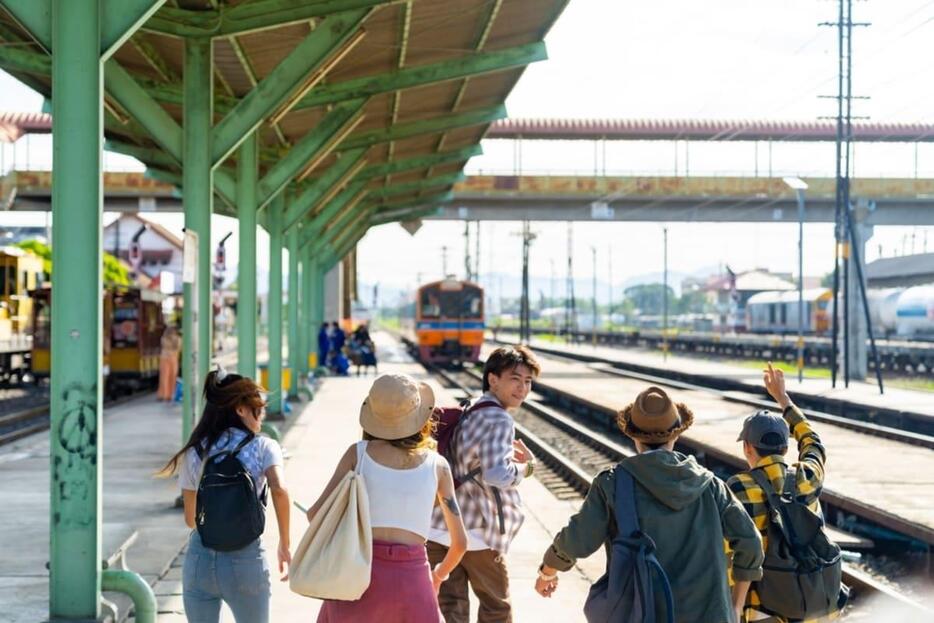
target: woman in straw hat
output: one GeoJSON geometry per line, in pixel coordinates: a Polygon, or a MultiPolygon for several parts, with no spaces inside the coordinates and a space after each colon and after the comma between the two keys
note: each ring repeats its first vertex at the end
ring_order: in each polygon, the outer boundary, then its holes
{"type": "MultiPolygon", "coordinates": [[[[674,403],[662,388],[649,387],[617,415],[617,425],[633,441],[638,454],[624,459],[616,466],[597,475],[580,510],[556,537],[544,556],[535,589],[544,597],[552,596],[558,585],[558,572],[570,569],[578,558],[587,557],[604,545],[610,558],[612,540],[617,536],[616,503],[617,478],[623,473],[632,479],[636,514],[641,532],[654,542],[656,555],[669,580],[674,602],[673,620],[679,623],[722,623],[738,621],[749,580],[761,578],[763,556],[758,533],[751,519],[723,482],[689,456],[673,450],[678,437],[692,425],[695,416],[684,403],[674,403]],[[733,551],[732,574],[737,582],[732,594],[727,581],[727,559],[722,546],[725,538],[733,551]]],[[[658,621],[666,614],[662,591],[655,589],[655,610],[658,621]]]]}
{"type": "Polygon", "coordinates": [[[438,588],[460,561],[467,547],[467,538],[454,493],[454,486],[449,464],[433,448],[434,396],[430,387],[403,374],[385,374],[375,380],[360,410],[360,419],[364,440],[350,446],[344,454],[325,490],[308,512],[309,522],[345,473],[360,465],[369,499],[369,508],[374,544],[370,586],[357,601],[325,601],[318,617],[318,623],[377,621],[381,623],[443,623],[436,596],[438,588]],[[430,569],[425,549],[433,507],[440,503],[453,544],[443,562],[430,569]]]}

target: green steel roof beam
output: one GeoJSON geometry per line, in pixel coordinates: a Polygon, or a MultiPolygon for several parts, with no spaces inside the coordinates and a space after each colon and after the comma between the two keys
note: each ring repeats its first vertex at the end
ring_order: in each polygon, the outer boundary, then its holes
{"type": "Polygon", "coordinates": [[[160,168],[167,169],[178,166],[178,162],[162,150],[144,147],[120,141],[106,140],[104,146],[106,150],[125,155],[135,158],[148,165],[153,165],[160,168]]]}
{"type": "Polygon", "coordinates": [[[473,145],[463,149],[426,156],[420,156],[377,165],[372,165],[362,170],[360,174],[361,179],[371,179],[404,171],[414,170],[454,163],[464,162],[475,156],[481,155],[483,151],[480,145],[473,145]]]}
{"type": "Polygon", "coordinates": [[[313,247],[326,240],[324,233],[327,229],[346,222],[346,217],[363,198],[366,193],[364,188],[365,182],[356,181],[351,183],[331,200],[322,211],[303,226],[300,242],[301,248],[311,243],[313,247]]]}
{"type": "Polygon", "coordinates": [[[166,0],[103,0],[103,5],[101,13],[101,46],[102,60],[107,60],[124,43],[164,4],[166,0]]]}
{"type": "Polygon", "coordinates": [[[493,107],[475,110],[459,114],[400,124],[389,128],[370,131],[350,136],[341,144],[340,149],[348,149],[362,147],[369,147],[376,144],[447,130],[486,124],[507,117],[506,107],[499,105],[493,107]]]}
{"type": "Polygon", "coordinates": [[[478,53],[451,60],[403,69],[373,76],[369,76],[326,85],[320,85],[303,98],[295,109],[311,108],[354,98],[372,95],[459,79],[473,75],[502,71],[524,66],[530,63],[547,59],[546,47],[542,41],[494,52],[478,53]]]}
{"type": "MultiPolygon", "coordinates": [[[[334,148],[363,118],[362,112],[366,102],[365,97],[340,104],[330,111],[310,132],[291,148],[286,157],[276,162],[263,178],[259,187],[259,206],[263,206],[280,192],[299,173],[312,167],[331,152],[334,148]]],[[[286,218],[285,223],[291,222],[286,218]]]]}
{"type": "Polygon", "coordinates": [[[344,152],[336,163],[329,168],[322,176],[318,178],[299,195],[289,206],[283,223],[284,231],[287,231],[312,211],[316,206],[330,200],[325,196],[330,192],[340,190],[343,185],[358,172],[366,152],[365,148],[344,152]]]}
{"type": "MultiPolygon", "coordinates": [[[[52,65],[51,57],[46,54],[34,52],[15,45],[1,45],[0,50],[0,68],[9,71],[17,71],[45,77],[51,77],[52,65]]],[[[9,0],[0,0],[1,4],[9,0]]]]}
{"type": "Polygon", "coordinates": [[[110,96],[134,118],[138,121],[156,142],[171,156],[181,163],[183,147],[182,129],[165,109],[146,93],[127,71],[118,64],[114,58],[105,63],[104,79],[105,87],[110,96]]]}
{"type": "Polygon", "coordinates": [[[20,26],[28,32],[32,37],[47,53],[51,51],[52,43],[52,33],[51,0],[0,0],[0,3],[20,26]]]}
{"type": "Polygon", "coordinates": [[[303,2],[292,0],[255,0],[232,7],[222,6],[217,11],[197,11],[165,7],[144,24],[143,29],[151,32],[178,37],[223,37],[240,35],[295,23],[306,22],[313,18],[351,10],[375,7],[392,3],[399,0],[315,0],[303,2]]]}
{"type": "Polygon", "coordinates": [[[370,209],[364,209],[360,210],[356,210],[339,231],[336,229],[334,235],[330,237],[330,246],[334,249],[339,249],[345,245],[361,227],[367,227],[372,210],[370,209]]]}
{"type": "Polygon", "coordinates": [[[458,172],[452,174],[442,175],[413,182],[394,184],[371,191],[368,196],[368,199],[374,199],[380,201],[396,195],[412,193],[440,187],[447,187],[452,185],[465,179],[464,172],[458,172]]]}
{"type": "Polygon", "coordinates": [[[298,102],[304,92],[326,76],[340,58],[361,40],[364,32],[359,29],[372,9],[360,9],[333,15],[327,18],[325,25],[312,31],[247,95],[212,130],[212,159],[215,167],[225,160],[238,145],[270,115],[278,117],[298,102]]]}
{"type": "Polygon", "coordinates": [[[354,229],[353,232],[340,247],[334,247],[330,253],[322,256],[321,264],[326,270],[330,270],[331,267],[346,256],[350,251],[363,237],[369,229],[369,223],[363,222],[354,229]]]}
{"type": "Polygon", "coordinates": [[[400,222],[405,222],[417,219],[426,216],[434,215],[440,211],[440,206],[435,206],[427,208],[408,210],[401,212],[397,212],[390,214],[374,214],[370,220],[370,225],[374,227],[381,225],[400,222]]]}

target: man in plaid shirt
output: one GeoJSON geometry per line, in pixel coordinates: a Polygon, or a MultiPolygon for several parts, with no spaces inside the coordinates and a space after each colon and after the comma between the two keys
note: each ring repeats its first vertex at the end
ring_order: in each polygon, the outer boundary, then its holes
{"type": "MultiPolygon", "coordinates": [[[[808,505],[813,512],[820,513],[819,498],[824,480],[826,455],[820,439],[803,414],[793,403],[786,392],[783,371],[774,369],[770,362],[764,373],[765,388],[782,410],[781,416],[765,411],[760,411],[746,419],[738,440],[743,442],[743,449],[750,471],[741,472],[728,479],[727,484],[753,520],[762,538],[763,552],[767,546],[767,527],[769,515],[765,494],[749,473],[753,470],[762,470],[775,490],[780,492],[784,485],[788,468],[785,461],[788,444],[789,430],[796,440],[798,448],[798,461],[795,465],[795,494],[798,502],[808,505]]],[[[743,613],[745,621],[763,623],[786,623],[786,619],[765,613],[756,608],[762,604],[754,583],[747,595],[743,613]]]]}
{"type": "MultiPolygon", "coordinates": [[[[478,623],[508,623],[512,621],[507,569],[503,558],[524,520],[517,486],[534,472],[534,458],[522,441],[515,439],[515,424],[507,409],[517,409],[529,394],[532,381],[540,373],[540,366],[528,347],[499,347],[487,358],[483,374],[483,395],[474,408],[463,416],[452,438],[448,455],[455,481],[462,481],[456,490],[457,501],[468,535],[468,550],[460,564],[440,587],[439,605],[447,623],[469,623],[468,583],[479,598],[478,623]]],[[[429,560],[433,566],[443,559],[450,541],[440,509],[435,508],[427,548],[429,560]]]]}

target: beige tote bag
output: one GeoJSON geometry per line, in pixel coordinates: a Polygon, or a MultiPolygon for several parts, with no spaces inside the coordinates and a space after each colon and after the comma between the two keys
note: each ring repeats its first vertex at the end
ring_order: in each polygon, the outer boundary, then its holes
{"type": "Polygon", "coordinates": [[[347,473],[328,497],[308,527],[292,559],[289,582],[292,591],[305,596],[324,599],[354,601],[360,598],[370,585],[372,554],[372,536],[367,493],[363,476],[360,472],[361,458],[361,445],[366,442],[359,442],[357,448],[357,468],[347,473]]]}

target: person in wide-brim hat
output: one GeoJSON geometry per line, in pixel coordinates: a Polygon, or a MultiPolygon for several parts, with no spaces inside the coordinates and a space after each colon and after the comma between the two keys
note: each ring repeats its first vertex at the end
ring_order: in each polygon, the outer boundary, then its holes
{"type": "Polygon", "coordinates": [[[617,422],[621,431],[631,439],[650,444],[660,444],[665,443],[679,436],[693,424],[693,412],[683,403],[674,403],[662,388],[651,386],[639,394],[635,400],[618,413],[617,422]]]}
{"type": "Polygon", "coordinates": [[[435,397],[430,385],[418,382],[406,374],[384,374],[376,379],[361,407],[359,421],[361,426],[366,433],[377,439],[392,440],[402,439],[416,434],[423,428],[433,412],[435,404],[435,397]]]}

